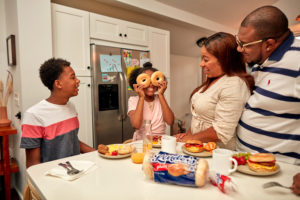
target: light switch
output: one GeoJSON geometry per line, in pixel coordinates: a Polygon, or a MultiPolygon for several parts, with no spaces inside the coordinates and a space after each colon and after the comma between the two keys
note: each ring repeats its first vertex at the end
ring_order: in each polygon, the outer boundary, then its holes
{"type": "Polygon", "coordinates": [[[20,107],[20,103],[19,94],[18,93],[14,93],[14,99],[15,105],[19,108],[20,107]]]}

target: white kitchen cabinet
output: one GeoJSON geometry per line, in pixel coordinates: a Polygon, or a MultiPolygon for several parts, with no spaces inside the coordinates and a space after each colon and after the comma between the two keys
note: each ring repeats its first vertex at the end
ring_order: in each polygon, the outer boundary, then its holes
{"type": "Polygon", "coordinates": [[[151,61],[154,67],[160,70],[168,78],[170,78],[170,35],[169,31],[164,30],[151,27],[149,29],[149,41],[150,55],[151,61]]]}
{"type": "Polygon", "coordinates": [[[105,16],[97,14],[90,13],[90,34],[91,38],[122,43],[138,45],[143,46],[148,46],[148,27],[144,25],[134,23],[105,16]]]}
{"type": "Polygon", "coordinates": [[[91,77],[77,77],[80,81],[79,92],[77,96],[71,98],[70,101],[72,101],[75,105],[76,109],[78,113],[79,125],[79,134],[78,134],[80,141],[81,141],[93,147],[92,117],[91,86],[91,77]]]}
{"type": "Polygon", "coordinates": [[[67,60],[71,62],[71,65],[75,72],[77,76],[90,76],[90,66],[89,32],[89,12],[60,5],[56,4],[52,4],[52,26],[53,48],[53,56],[57,58],[62,58],[67,60]]]}

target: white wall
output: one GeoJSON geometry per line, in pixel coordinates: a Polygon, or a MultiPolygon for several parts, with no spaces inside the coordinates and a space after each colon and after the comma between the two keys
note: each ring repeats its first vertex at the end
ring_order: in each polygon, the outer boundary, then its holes
{"type": "Polygon", "coordinates": [[[35,0],[1,0],[0,4],[5,7],[5,22],[6,26],[5,37],[11,34],[16,35],[16,43],[17,65],[8,69],[13,73],[14,81],[14,87],[13,96],[19,96],[20,101],[19,102],[11,100],[9,109],[11,114],[9,118],[13,121],[13,125],[18,129],[18,134],[10,137],[10,148],[13,149],[13,155],[18,162],[20,171],[12,176],[15,187],[18,193],[22,195],[25,184],[25,176],[26,172],[25,161],[25,154],[24,149],[19,149],[21,134],[21,121],[15,118],[14,115],[19,111],[23,112],[29,107],[49,95],[49,91],[43,86],[39,78],[39,74],[38,70],[41,64],[46,60],[52,57],[51,17],[51,11],[50,0],[37,1],[35,0]]]}
{"type": "Polygon", "coordinates": [[[184,119],[186,114],[190,114],[190,109],[189,98],[191,93],[201,82],[201,78],[200,59],[196,57],[190,57],[172,54],[170,63],[171,67],[171,107],[177,119],[184,119]]]}
{"type": "Polygon", "coordinates": [[[6,48],[6,34],[5,9],[4,0],[0,0],[0,37],[0,80],[5,81],[5,71],[7,67],[7,63],[6,48]]]}

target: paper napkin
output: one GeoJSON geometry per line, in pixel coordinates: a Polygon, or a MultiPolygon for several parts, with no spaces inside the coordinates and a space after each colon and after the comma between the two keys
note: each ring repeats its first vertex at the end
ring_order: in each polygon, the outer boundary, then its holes
{"type": "Polygon", "coordinates": [[[45,175],[52,176],[64,179],[65,180],[72,181],[77,179],[86,174],[88,170],[94,166],[96,166],[94,162],[83,160],[71,160],[73,161],[69,161],[73,167],[81,171],[80,173],[73,175],[68,175],[66,169],[60,166],[58,166],[49,170],[45,173],[45,175]]]}

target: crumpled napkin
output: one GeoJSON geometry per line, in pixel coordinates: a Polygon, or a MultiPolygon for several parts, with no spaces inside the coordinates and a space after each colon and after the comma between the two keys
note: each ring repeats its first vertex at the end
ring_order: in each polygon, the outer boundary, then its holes
{"type": "Polygon", "coordinates": [[[83,160],[71,160],[73,161],[69,161],[73,167],[81,171],[80,173],[73,175],[68,175],[66,169],[60,166],[58,166],[47,171],[45,174],[46,175],[52,176],[64,179],[65,180],[72,181],[77,179],[86,174],[88,170],[94,166],[96,166],[94,162],[83,160]]]}

